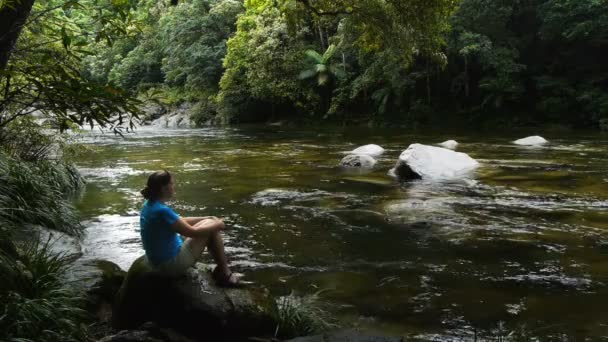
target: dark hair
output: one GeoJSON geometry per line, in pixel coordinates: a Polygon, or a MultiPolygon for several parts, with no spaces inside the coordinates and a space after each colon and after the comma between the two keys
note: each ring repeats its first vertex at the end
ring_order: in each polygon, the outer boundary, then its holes
{"type": "Polygon", "coordinates": [[[157,171],[150,175],[148,178],[146,187],[140,192],[146,200],[157,200],[161,193],[162,187],[170,183],[172,176],[168,171],[164,170],[165,171],[157,171]]]}

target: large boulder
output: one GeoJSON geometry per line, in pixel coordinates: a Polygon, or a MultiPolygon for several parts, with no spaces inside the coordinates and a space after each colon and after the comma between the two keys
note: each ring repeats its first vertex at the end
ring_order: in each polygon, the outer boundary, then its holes
{"type": "Polygon", "coordinates": [[[412,144],[404,151],[401,154],[392,173],[399,178],[404,180],[425,178],[428,179],[449,179],[465,177],[478,167],[479,163],[465,153],[456,152],[443,148],[419,144],[412,144]]]}
{"type": "Polygon", "coordinates": [[[367,145],[361,146],[349,152],[349,154],[358,155],[368,155],[374,158],[378,158],[379,157],[383,154],[385,150],[381,146],[374,144],[369,144],[367,145]]]}
{"type": "Polygon", "coordinates": [[[169,327],[180,333],[195,339],[238,341],[250,336],[268,336],[273,334],[276,327],[276,304],[266,291],[251,289],[226,289],[215,286],[208,272],[192,267],[186,275],[179,277],[171,277],[155,272],[148,264],[146,259],[143,255],[133,263],[119,292],[113,308],[113,326],[118,329],[132,329],[147,321],[153,321],[164,327],[169,327]]]}
{"type": "Polygon", "coordinates": [[[393,336],[373,335],[364,333],[353,330],[341,330],[339,331],[330,332],[319,335],[308,336],[300,337],[286,341],[287,342],[400,342],[405,341],[405,338],[393,336]]]}
{"type": "Polygon", "coordinates": [[[438,144],[440,146],[451,150],[455,150],[459,144],[457,141],[453,140],[448,140],[438,144]]]}
{"type": "Polygon", "coordinates": [[[119,266],[109,261],[97,259],[99,260],[89,260],[82,262],[77,262],[74,266],[74,272],[73,276],[77,278],[72,282],[77,286],[82,287],[87,296],[88,311],[94,315],[99,322],[109,323],[112,315],[112,304],[125,278],[126,274],[119,266]]]}
{"type": "Polygon", "coordinates": [[[372,157],[368,155],[362,154],[349,154],[343,158],[340,162],[340,166],[344,168],[351,169],[371,169],[376,165],[376,160],[372,157]]]}
{"type": "Polygon", "coordinates": [[[161,116],[159,116],[155,119],[150,122],[151,127],[162,129],[163,128],[173,129],[180,128],[190,128],[193,126],[191,120],[191,114],[192,104],[188,103],[183,103],[178,107],[171,111],[167,112],[161,116]]]}
{"type": "Polygon", "coordinates": [[[526,146],[540,146],[545,144],[549,142],[541,136],[531,136],[529,137],[528,137],[516,140],[513,143],[517,145],[526,146]]]}

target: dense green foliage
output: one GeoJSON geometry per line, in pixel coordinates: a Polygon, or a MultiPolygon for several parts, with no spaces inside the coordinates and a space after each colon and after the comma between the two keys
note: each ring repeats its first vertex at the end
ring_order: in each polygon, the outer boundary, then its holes
{"type": "Polygon", "coordinates": [[[0,252],[0,271],[3,276],[3,280],[0,284],[0,337],[1,341],[86,341],[86,328],[82,323],[86,316],[84,305],[84,299],[62,283],[63,274],[68,266],[70,259],[63,255],[58,255],[49,250],[49,243],[30,243],[21,248],[17,257],[0,252]]]}
{"type": "Polygon", "coordinates": [[[547,122],[589,127],[608,123],[607,68],[602,58],[608,50],[608,2],[604,0],[582,1],[550,0],[515,1],[489,0],[439,1],[362,1],[248,0],[243,3],[233,0],[186,0],[173,7],[142,5],[135,13],[151,13],[142,32],[88,59],[85,69],[99,80],[140,93],[153,87],[169,95],[169,102],[190,101],[198,102],[196,113],[206,119],[217,114],[226,123],[258,122],[281,119],[310,121],[423,123],[430,120],[452,118],[512,124],[540,124],[547,122]]]}
{"type": "MultiPolygon", "coordinates": [[[[54,0],[35,2],[14,47],[10,52],[10,59],[6,67],[0,69],[0,130],[17,118],[30,116],[35,113],[53,120],[56,126],[61,129],[70,128],[73,124],[108,127],[118,131],[132,127],[132,121],[138,114],[138,102],[118,88],[83,77],[81,67],[83,58],[95,53],[95,40],[105,44],[112,43],[115,37],[126,34],[126,28],[134,25],[135,21],[129,13],[133,8],[128,1],[89,1],[54,0]]],[[[11,3],[0,2],[0,12],[4,12],[12,7],[11,3]]],[[[14,5],[23,4],[21,0],[14,5]]]]}
{"type": "Polygon", "coordinates": [[[40,127],[33,126],[31,120],[17,119],[2,129],[2,142],[0,153],[0,271],[3,277],[0,283],[0,341],[82,341],[86,330],[81,324],[84,318],[82,298],[77,295],[61,281],[70,261],[66,256],[53,253],[50,247],[53,241],[38,241],[35,225],[79,236],[82,231],[78,216],[71,203],[70,197],[77,193],[84,186],[83,179],[68,161],[66,154],[58,155],[64,142],[62,137],[43,134],[40,127]]]}

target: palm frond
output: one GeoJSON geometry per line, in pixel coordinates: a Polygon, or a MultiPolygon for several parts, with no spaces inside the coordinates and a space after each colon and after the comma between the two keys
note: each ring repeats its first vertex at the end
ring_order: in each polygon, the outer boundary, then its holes
{"type": "Polygon", "coordinates": [[[316,64],[323,64],[323,56],[316,51],[311,49],[305,51],[306,56],[313,62],[316,64]]]}
{"type": "Polygon", "coordinates": [[[324,53],[322,57],[323,64],[327,64],[333,56],[337,50],[335,45],[333,44],[331,44],[324,53]]]}

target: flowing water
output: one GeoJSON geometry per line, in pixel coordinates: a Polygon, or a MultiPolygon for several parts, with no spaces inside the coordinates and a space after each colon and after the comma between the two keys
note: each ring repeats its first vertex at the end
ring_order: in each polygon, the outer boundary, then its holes
{"type": "Polygon", "coordinates": [[[141,253],[138,212],[143,202],[138,193],[151,170],[168,169],[176,176],[177,198],[171,205],[183,216],[224,216],[231,230],[225,232],[228,255],[237,269],[278,296],[287,294],[308,295],[321,291],[321,300],[341,325],[429,340],[468,340],[482,336],[503,337],[518,331],[541,340],[601,340],[608,332],[608,136],[597,134],[546,134],[551,143],[541,148],[517,147],[509,141],[529,135],[520,133],[483,136],[477,133],[446,135],[372,129],[294,129],[261,127],[247,128],[180,130],[140,130],[123,138],[112,135],[86,134],[82,141],[92,149],[77,163],[88,180],[87,190],[77,204],[88,228],[83,244],[84,259],[108,259],[126,269],[141,253]],[[437,183],[422,181],[400,183],[386,175],[403,149],[413,142],[432,144],[451,138],[460,142],[459,151],[467,153],[482,163],[474,179],[437,183]],[[349,174],[336,167],[344,152],[367,143],[377,143],[387,150],[372,173],[349,174]]]}

